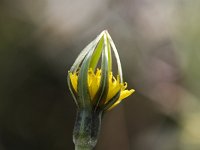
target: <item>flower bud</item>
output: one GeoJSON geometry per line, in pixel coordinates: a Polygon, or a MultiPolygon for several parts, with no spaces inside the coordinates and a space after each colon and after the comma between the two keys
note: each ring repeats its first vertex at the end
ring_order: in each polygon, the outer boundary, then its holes
{"type": "Polygon", "coordinates": [[[100,127],[102,114],[106,111],[111,109],[121,102],[125,98],[132,94],[134,91],[133,89],[129,90],[126,90],[127,86],[127,83],[123,81],[122,69],[121,64],[117,50],[114,43],[109,34],[106,30],[104,30],[88,45],[84,48],[75,61],[70,70],[68,76],[68,84],[69,88],[78,108],[77,117],[74,129],[74,142],[76,146],[78,145],[81,147],[95,147],[100,127]],[[112,54],[114,54],[117,65],[118,73],[115,77],[112,72],[112,54]],[[100,68],[96,67],[100,64],[100,68]]]}
{"type": "Polygon", "coordinates": [[[127,97],[132,94],[135,90],[126,90],[127,86],[126,81],[124,84],[123,80],[121,64],[117,50],[108,32],[105,30],[93,41],[82,51],[71,68],[69,72],[68,83],[70,90],[79,109],[87,108],[93,111],[103,111],[108,110],[112,108],[121,102],[121,100],[127,97]],[[118,70],[118,75],[114,78],[112,71],[112,55],[111,50],[113,50],[116,59],[118,70]],[[101,57],[101,68],[96,68],[99,62],[101,57]]]}

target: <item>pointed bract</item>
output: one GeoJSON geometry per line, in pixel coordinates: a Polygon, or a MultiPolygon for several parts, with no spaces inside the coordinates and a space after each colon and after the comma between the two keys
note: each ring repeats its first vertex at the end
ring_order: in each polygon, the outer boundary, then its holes
{"type": "Polygon", "coordinates": [[[114,43],[109,34],[105,29],[101,34],[84,49],[78,57],[69,72],[68,78],[68,82],[70,90],[73,96],[77,95],[77,98],[74,98],[79,108],[88,108],[94,110],[101,109],[97,111],[100,111],[109,110],[114,107],[118,104],[125,98],[131,95],[135,91],[132,89],[127,91],[127,83],[123,82],[122,69],[121,64],[117,50],[114,43]],[[114,55],[116,59],[118,70],[118,74],[114,78],[112,71],[112,54],[111,50],[113,50],[114,55]],[[102,67],[99,69],[97,67],[100,62],[102,67]],[[100,60],[101,57],[101,62],[100,60]]]}

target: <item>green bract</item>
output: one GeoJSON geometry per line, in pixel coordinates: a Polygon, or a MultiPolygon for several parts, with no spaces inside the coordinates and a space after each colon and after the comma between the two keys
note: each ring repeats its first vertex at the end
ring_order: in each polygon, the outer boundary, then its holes
{"type": "MultiPolygon", "coordinates": [[[[98,110],[96,109],[100,108],[100,103],[102,109],[109,108],[106,104],[104,108],[102,106],[105,101],[106,95],[107,97],[108,87],[108,75],[112,70],[112,61],[111,50],[113,50],[117,63],[118,69],[118,73],[120,78],[120,82],[123,83],[123,80],[121,64],[118,53],[113,41],[110,36],[106,29],[104,31],[93,40],[93,41],[84,48],[75,61],[71,68],[69,72],[74,73],[79,72],[78,77],[78,84],[77,89],[78,89],[77,93],[73,90],[69,76],[68,77],[68,85],[71,92],[76,103],[78,108],[80,109],[85,108],[98,110]],[[101,57],[101,80],[100,84],[99,89],[95,97],[95,101],[91,105],[91,99],[89,94],[88,85],[88,72],[89,68],[93,68],[94,73],[100,60],[101,57]]],[[[120,91],[119,92],[115,97],[116,101],[118,97],[119,97],[120,91]]],[[[113,100],[112,99],[112,103],[116,102],[113,100]]]]}

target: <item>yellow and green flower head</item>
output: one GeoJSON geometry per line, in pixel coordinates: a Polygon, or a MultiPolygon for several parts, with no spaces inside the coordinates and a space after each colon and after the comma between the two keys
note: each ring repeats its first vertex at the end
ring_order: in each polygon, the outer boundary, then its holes
{"type": "Polygon", "coordinates": [[[68,76],[68,85],[74,99],[78,107],[76,120],[73,133],[73,139],[75,146],[75,150],[92,150],[96,145],[101,125],[101,120],[104,112],[111,109],[121,102],[125,98],[132,94],[135,91],[132,89],[127,91],[127,83],[123,81],[122,70],[120,61],[118,53],[116,48],[108,32],[105,30],[92,41],[89,45],[84,48],[75,61],[70,70],[68,76]],[[115,58],[117,66],[118,73],[115,75],[113,75],[112,66],[112,58],[115,58]],[[114,57],[111,55],[114,54],[114,57]]]}
{"type": "Polygon", "coordinates": [[[70,90],[77,105],[78,109],[87,109],[93,111],[103,111],[110,110],[118,104],[125,98],[131,95],[135,91],[132,89],[127,91],[127,83],[123,81],[122,71],[121,64],[118,53],[113,41],[110,36],[108,32],[105,30],[94,40],[87,46],[83,50],[79,55],[71,68],[69,72],[68,79],[68,83],[70,90]],[[118,71],[118,75],[113,75],[112,68],[112,54],[114,54],[117,63],[118,71]],[[99,68],[96,66],[100,66],[99,68]]]}

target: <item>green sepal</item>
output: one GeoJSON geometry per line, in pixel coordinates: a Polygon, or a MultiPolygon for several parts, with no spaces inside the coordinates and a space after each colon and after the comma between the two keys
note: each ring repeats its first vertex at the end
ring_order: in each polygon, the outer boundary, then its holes
{"type": "Polygon", "coordinates": [[[103,46],[103,38],[104,40],[103,36],[102,36],[98,44],[97,43],[97,47],[96,47],[91,59],[90,66],[90,68],[94,69],[92,70],[95,71],[95,69],[98,63],[102,52],[103,46]]]}
{"type": "Polygon", "coordinates": [[[97,111],[97,110],[100,106],[98,105],[102,105],[102,102],[103,104],[107,96],[108,90],[108,84],[109,86],[108,81],[108,50],[106,38],[106,36],[104,33],[104,45],[102,53],[101,71],[101,79],[99,88],[96,95],[95,94],[94,103],[94,110],[97,111]]]}
{"type": "Polygon", "coordinates": [[[111,37],[107,31],[106,32],[107,36],[109,40],[110,44],[112,48],[117,62],[118,72],[120,78],[120,82],[123,83],[123,77],[121,63],[118,52],[117,51],[116,47],[111,37]]]}
{"type": "Polygon", "coordinates": [[[77,99],[77,95],[72,85],[69,75],[70,71],[68,71],[68,75],[67,80],[68,86],[74,100],[78,108],[79,108],[79,105],[77,99]]]}
{"type": "MultiPolygon", "coordinates": [[[[69,88],[73,98],[74,98],[76,105],[77,103],[77,105],[79,109],[79,105],[84,105],[83,102],[81,102],[80,97],[79,95],[79,99],[77,99],[76,94],[76,92],[74,91],[72,86],[71,83],[69,75],[69,72],[73,73],[77,71],[79,68],[81,64],[85,60],[87,55],[90,53],[90,55],[92,54],[99,41],[102,37],[104,33],[103,31],[100,35],[99,35],[90,43],[83,49],[79,55],[70,69],[70,72],[69,70],[67,80],[68,86],[69,88]],[[92,53],[89,52],[93,51],[92,52],[92,53]]],[[[85,97],[88,97],[88,93],[87,96],[85,97]]],[[[81,100],[83,101],[84,99],[81,100]]],[[[88,101],[87,99],[86,101],[88,101]]]]}
{"type": "Polygon", "coordinates": [[[96,49],[94,48],[98,45],[97,44],[103,35],[104,33],[104,31],[99,35],[91,42],[84,48],[76,59],[70,70],[70,72],[75,72],[79,67],[85,57],[91,50],[96,49]]]}
{"type": "Polygon", "coordinates": [[[108,71],[111,72],[112,70],[112,61],[111,48],[109,40],[106,34],[106,39],[108,50],[108,71]]]}
{"type": "Polygon", "coordinates": [[[90,93],[89,95],[88,80],[88,74],[89,66],[91,59],[91,58],[93,51],[90,51],[86,56],[84,60],[83,61],[82,65],[81,65],[78,77],[78,83],[77,87],[78,99],[79,107],[82,108],[92,109],[91,100],[90,93]]]}

